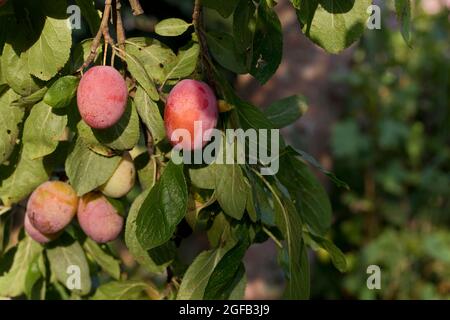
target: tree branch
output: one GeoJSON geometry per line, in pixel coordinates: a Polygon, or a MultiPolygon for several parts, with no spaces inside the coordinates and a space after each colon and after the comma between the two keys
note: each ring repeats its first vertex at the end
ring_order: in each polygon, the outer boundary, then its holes
{"type": "Polygon", "coordinates": [[[125,52],[125,45],[126,37],[122,19],[121,14],[121,4],[120,0],[116,0],[116,26],[117,40],[119,48],[125,52]]]}
{"type": "Polygon", "coordinates": [[[103,13],[101,22],[100,27],[92,43],[90,53],[88,57],[81,67],[77,71],[81,71],[89,65],[94,59],[97,53],[98,48],[100,44],[101,37],[103,36],[106,42],[113,45],[113,41],[109,34],[109,30],[108,26],[111,9],[111,0],[105,0],[105,7],[103,13]]]}
{"type": "Polygon", "coordinates": [[[136,16],[143,14],[144,12],[140,4],[139,0],[129,0],[132,10],[133,15],[136,16]]]}
{"type": "Polygon", "coordinates": [[[209,84],[214,88],[216,85],[214,73],[214,65],[212,64],[212,60],[208,50],[207,43],[204,31],[202,8],[201,0],[195,0],[193,13],[192,17],[193,21],[193,25],[199,41],[201,56],[201,62],[202,68],[206,71],[206,75],[208,79],[209,84]]]}

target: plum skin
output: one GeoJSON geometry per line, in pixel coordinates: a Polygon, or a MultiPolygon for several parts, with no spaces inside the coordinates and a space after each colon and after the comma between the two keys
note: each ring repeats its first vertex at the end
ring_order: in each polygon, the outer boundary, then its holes
{"type": "Polygon", "coordinates": [[[58,238],[61,233],[62,232],[59,232],[55,234],[46,234],[42,233],[34,227],[31,223],[27,214],[25,215],[24,226],[25,230],[28,235],[35,241],[41,244],[46,244],[58,238]]]}
{"type": "Polygon", "coordinates": [[[128,91],[126,83],[121,74],[115,68],[108,66],[95,66],[88,70],[81,79],[77,91],[77,103],[80,114],[82,118],[91,128],[98,129],[106,129],[111,127],[118,122],[126,110],[128,95],[128,91]]]}
{"type": "Polygon", "coordinates": [[[217,99],[211,88],[206,83],[199,81],[190,79],[186,79],[179,82],[171,91],[168,97],[164,114],[164,121],[167,135],[173,147],[177,145],[184,150],[197,150],[203,148],[210,138],[210,135],[206,134],[208,130],[216,127],[218,118],[218,110],[217,99]],[[173,132],[178,129],[185,129],[189,132],[191,137],[190,141],[187,139],[178,140],[177,137],[173,137],[173,132]],[[204,137],[194,136],[194,126],[196,121],[200,121],[202,130],[204,137]]]}
{"type": "Polygon", "coordinates": [[[27,205],[27,209],[26,213],[30,221],[30,224],[41,233],[46,234],[54,234],[64,229],[72,220],[76,214],[78,203],[78,198],[76,193],[69,184],[59,181],[47,181],[34,190],[29,199],[27,205]]]}
{"type": "Polygon", "coordinates": [[[125,153],[120,162],[118,167],[115,171],[111,177],[105,184],[100,187],[100,191],[105,195],[112,198],[120,198],[126,195],[133,187],[135,183],[136,179],[136,171],[133,160],[128,152],[125,153]]]}
{"type": "Polygon", "coordinates": [[[79,202],[78,213],[77,215],[80,226],[87,236],[98,243],[106,243],[114,240],[118,238],[123,227],[124,221],[123,217],[119,215],[117,211],[111,203],[100,193],[93,192],[83,196],[79,202]]]}

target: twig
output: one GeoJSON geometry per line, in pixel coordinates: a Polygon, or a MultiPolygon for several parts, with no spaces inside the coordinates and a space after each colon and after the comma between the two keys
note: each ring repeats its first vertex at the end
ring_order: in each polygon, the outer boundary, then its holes
{"type": "Polygon", "coordinates": [[[200,47],[201,57],[201,64],[205,71],[210,85],[216,87],[214,72],[214,65],[213,67],[211,56],[210,56],[204,31],[202,8],[201,0],[195,0],[194,8],[192,17],[193,21],[192,23],[194,27],[195,32],[197,35],[200,47]]]}
{"type": "Polygon", "coordinates": [[[108,49],[108,45],[105,41],[104,48],[103,62],[103,66],[107,65],[106,64],[107,56],[108,49]]]}
{"type": "Polygon", "coordinates": [[[107,11],[106,23],[103,23],[103,18],[101,26],[103,37],[107,43],[111,45],[111,46],[114,45],[114,42],[111,37],[109,33],[109,23],[108,21],[111,15],[112,9],[112,0],[106,0],[105,3],[105,15],[107,11]]]}
{"type": "Polygon", "coordinates": [[[111,0],[105,0],[105,6],[101,22],[100,27],[92,43],[90,53],[88,57],[83,64],[78,70],[80,72],[90,64],[94,59],[97,53],[98,48],[100,44],[101,37],[104,37],[106,42],[110,43],[113,41],[109,35],[109,31],[108,26],[111,9],[111,0]]]}
{"type": "Polygon", "coordinates": [[[135,16],[143,14],[144,12],[140,4],[139,0],[129,0],[132,10],[133,15],[135,16]]]}
{"type": "Polygon", "coordinates": [[[116,0],[116,26],[117,40],[119,48],[125,51],[125,44],[126,38],[122,19],[121,14],[121,4],[120,0],[116,0]]]}

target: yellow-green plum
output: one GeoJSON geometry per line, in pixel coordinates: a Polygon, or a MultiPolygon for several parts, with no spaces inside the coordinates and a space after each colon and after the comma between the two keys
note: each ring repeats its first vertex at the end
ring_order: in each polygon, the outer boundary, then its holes
{"type": "Polygon", "coordinates": [[[26,232],[32,239],[41,244],[45,244],[50,242],[56,239],[62,233],[60,232],[59,232],[55,234],[46,234],[42,233],[34,227],[31,223],[27,214],[26,213],[24,223],[24,227],[26,232]]]}
{"type": "Polygon", "coordinates": [[[171,91],[168,97],[164,114],[164,118],[166,133],[172,144],[184,150],[197,150],[202,148],[208,141],[211,137],[209,130],[216,127],[218,118],[218,108],[216,96],[212,90],[206,83],[195,80],[187,79],[179,82],[171,91]]]}
{"type": "Polygon", "coordinates": [[[81,79],[77,91],[77,102],[79,111],[82,118],[91,128],[98,129],[105,129],[111,127],[118,122],[126,110],[128,95],[128,91],[126,83],[121,74],[115,68],[108,66],[95,66],[88,70],[81,79]]]}
{"type": "Polygon", "coordinates": [[[106,243],[117,239],[123,227],[124,221],[123,217],[119,215],[115,207],[100,193],[93,192],[84,196],[80,199],[77,216],[80,225],[85,234],[97,243],[106,243]]]}
{"type": "Polygon", "coordinates": [[[67,183],[59,181],[49,181],[40,185],[31,195],[27,204],[27,215],[32,226],[40,232],[44,234],[54,234],[64,229],[72,220],[76,214],[78,203],[78,198],[74,189],[67,183]]]}
{"type": "Polygon", "coordinates": [[[133,187],[135,183],[136,175],[136,171],[134,163],[129,153],[127,151],[124,155],[118,167],[115,171],[111,177],[104,185],[100,187],[100,191],[105,195],[112,198],[120,198],[126,195],[133,187]]]}

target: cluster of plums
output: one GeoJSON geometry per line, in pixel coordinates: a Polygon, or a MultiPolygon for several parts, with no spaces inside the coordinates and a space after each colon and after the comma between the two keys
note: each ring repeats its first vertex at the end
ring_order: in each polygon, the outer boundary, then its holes
{"type": "MultiPolygon", "coordinates": [[[[57,238],[76,216],[80,226],[87,236],[99,243],[109,242],[117,238],[122,230],[124,222],[123,218],[105,196],[113,198],[120,198],[124,196],[131,190],[135,183],[135,169],[133,161],[130,155],[126,153],[112,177],[102,186],[97,191],[86,194],[80,198],[69,184],[59,181],[48,181],[39,186],[31,195],[28,202],[24,225],[29,236],[40,243],[47,243],[57,238]]],[[[201,148],[206,144],[202,137],[195,137],[194,132],[194,122],[200,121],[203,133],[216,126],[218,117],[217,99],[209,86],[203,82],[187,79],[179,82],[171,91],[168,97],[164,114],[164,120],[167,136],[173,145],[181,145],[184,150],[191,150],[201,148]],[[178,129],[185,129],[190,133],[191,139],[172,139],[172,133],[178,129]]],[[[92,128],[99,130],[107,129],[115,125],[122,117],[127,107],[128,97],[128,91],[126,83],[120,73],[114,68],[107,66],[95,66],[88,70],[81,79],[77,92],[77,104],[82,119],[92,128]]]]}

